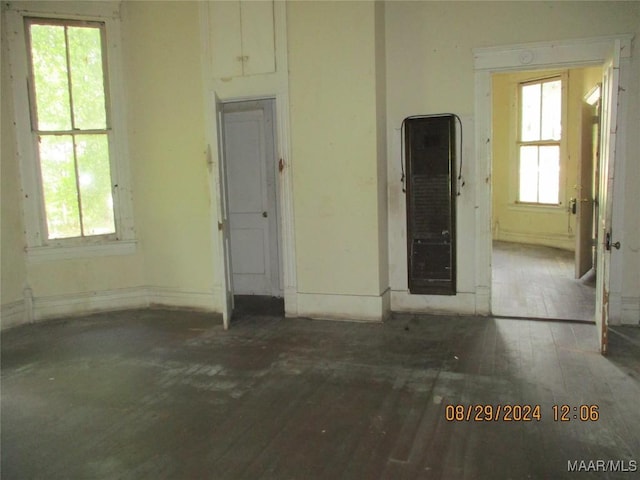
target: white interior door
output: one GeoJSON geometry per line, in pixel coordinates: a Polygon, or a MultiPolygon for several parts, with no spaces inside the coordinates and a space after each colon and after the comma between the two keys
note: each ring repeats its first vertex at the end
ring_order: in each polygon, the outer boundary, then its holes
{"type": "Polygon", "coordinates": [[[216,185],[218,196],[218,243],[220,250],[220,257],[223,261],[221,272],[221,286],[224,296],[222,304],[222,309],[223,323],[225,330],[229,328],[231,318],[233,314],[234,302],[234,294],[232,273],[231,252],[229,210],[228,191],[226,179],[226,161],[223,147],[225,138],[222,105],[218,100],[216,106],[217,139],[218,149],[218,172],[216,185]]]}
{"type": "Polygon", "coordinates": [[[273,121],[271,108],[265,108],[266,101],[255,102],[251,101],[225,105],[224,121],[225,125],[225,151],[227,183],[229,188],[229,212],[231,231],[231,255],[233,259],[233,277],[234,293],[242,295],[267,295],[280,296],[279,289],[277,242],[277,215],[275,187],[275,171],[273,140],[273,121]]]}
{"type": "Polygon", "coordinates": [[[610,266],[611,254],[621,246],[613,240],[611,228],[613,187],[617,122],[619,77],[620,47],[620,41],[616,40],[611,57],[604,63],[601,111],[601,129],[600,178],[598,220],[596,299],[596,321],[598,338],[601,353],[606,355],[608,342],[607,330],[609,313],[609,302],[610,266]]]}

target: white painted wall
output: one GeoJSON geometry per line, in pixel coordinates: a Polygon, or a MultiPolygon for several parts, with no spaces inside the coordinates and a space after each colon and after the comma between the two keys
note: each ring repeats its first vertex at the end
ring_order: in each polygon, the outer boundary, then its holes
{"type": "Polygon", "coordinates": [[[212,309],[216,309],[220,303],[214,294],[214,271],[216,266],[211,243],[214,200],[209,190],[203,105],[205,101],[202,85],[198,4],[193,2],[155,2],[150,6],[143,2],[125,2],[123,6],[125,57],[125,79],[128,90],[131,162],[136,185],[135,200],[137,224],[144,261],[144,282],[162,296],[164,292],[173,297],[183,296],[179,303],[212,309]]]}
{"type": "MultiPolygon", "coordinates": [[[[211,250],[212,199],[207,180],[206,148],[200,54],[199,13],[197,3],[156,2],[152,3],[124,2],[121,6],[126,101],[137,246],[135,254],[80,258],[65,260],[26,260],[23,253],[24,241],[18,188],[20,184],[13,141],[10,82],[2,82],[2,287],[3,327],[26,321],[97,310],[139,307],[155,304],[196,307],[211,310],[218,310],[219,299],[214,287],[215,260],[211,250]],[[29,286],[33,295],[33,312],[26,312],[22,296],[24,286],[29,286]]],[[[6,61],[6,42],[2,42],[2,60],[6,61]]],[[[10,71],[3,67],[3,77],[10,71]]]]}
{"type": "MultiPolygon", "coordinates": [[[[21,177],[19,167],[19,153],[14,125],[15,119],[13,85],[8,76],[11,71],[7,66],[9,42],[2,41],[3,76],[2,89],[2,226],[2,328],[33,320],[70,313],[70,314],[106,308],[117,308],[146,305],[146,298],[137,290],[141,285],[142,271],[140,267],[142,258],[139,254],[118,256],[85,257],[68,260],[46,258],[38,256],[24,255],[26,246],[22,206],[21,177]]],[[[5,10],[6,4],[2,4],[2,21],[6,22],[5,10]]],[[[24,2],[18,8],[29,8],[31,4],[24,2]]],[[[55,11],[58,7],[54,4],[49,4],[55,11]]],[[[28,150],[22,149],[23,154],[28,154],[28,150]]],[[[14,83],[23,86],[19,80],[14,83]]]]}
{"type": "MultiPolygon", "coordinates": [[[[207,159],[207,144],[215,148],[215,123],[208,119],[215,94],[222,100],[275,95],[278,103],[279,140],[292,188],[284,190],[291,218],[291,263],[286,266],[290,314],[374,320],[382,318],[389,306],[386,290],[390,285],[393,310],[476,312],[480,258],[475,252],[476,221],[489,213],[478,208],[478,192],[487,186],[476,182],[473,48],[634,32],[640,37],[640,2],[388,2],[383,5],[370,2],[304,2],[276,3],[276,73],[221,79],[207,77],[207,43],[201,35],[203,4],[196,2],[127,2],[122,3],[124,66],[135,221],[138,243],[136,254],[35,263],[24,259],[18,170],[12,140],[12,108],[6,80],[6,45],[3,41],[2,124],[2,306],[15,322],[24,321],[23,287],[32,286],[36,317],[159,303],[220,310],[219,257],[215,240],[217,203],[210,174],[218,158],[207,159]],[[405,206],[400,183],[400,123],[407,115],[452,112],[462,116],[464,131],[464,187],[458,200],[458,296],[452,297],[407,295],[406,286],[405,206]]],[[[640,142],[637,130],[640,118],[640,62],[635,37],[627,90],[626,122],[630,126],[625,141],[624,201],[618,212],[622,235],[619,319],[637,323],[640,313],[640,228],[637,181],[640,176],[640,142]]]]}
{"type": "MultiPolygon", "coordinates": [[[[377,154],[378,170],[377,174],[378,194],[378,242],[379,254],[379,291],[384,294],[389,288],[389,261],[387,191],[388,180],[387,175],[387,137],[386,133],[387,119],[386,45],[385,7],[383,2],[375,2],[375,40],[376,92],[377,154]]],[[[390,303],[386,303],[383,309],[383,314],[390,310],[390,303]]]]}
{"type": "MultiPolygon", "coordinates": [[[[379,113],[383,115],[382,102],[383,96],[376,83],[376,72],[381,76],[382,66],[376,64],[376,56],[381,59],[381,44],[376,51],[376,5],[371,2],[293,2],[288,4],[289,79],[291,106],[291,122],[299,307],[301,315],[380,320],[384,309],[381,295],[387,288],[379,283],[385,276],[386,264],[381,263],[381,243],[380,226],[385,220],[379,213],[379,180],[379,146],[385,145],[378,140],[379,113]]],[[[382,27],[378,16],[378,32],[382,27]]]]}
{"type": "Polygon", "coordinates": [[[622,232],[616,232],[616,236],[621,234],[622,254],[622,278],[620,291],[621,303],[620,322],[627,324],[640,324],[640,208],[640,190],[638,186],[640,175],[640,21],[636,18],[636,25],[635,36],[632,42],[632,55],[628,83],[627,100],[627,116],[626,121],[628,126],[626,144],[626,162],[622,176],[624,188],[623,226],[622,232]]]}
{"type": "MultiPolygon", "coordinates": [[[[483,302],[477,303],[476,294],[480,293],[486,298],[487,291],[478,292],[477,279],[487,275],[478,270],[483,263],[475,251],[475,238],[485,233],[475,229],[475,218],[479,218],[482,229],[489,229],[489,218],[486,206],[479,208],[478,200],[486,186],[475,183],[474,106],[474,68],[472,52],[473,48],[637,32],[640,16],[640,4],[633,2],[390,2],[386,4],[388,141],[390,283],[392,290],[392,310],[437,311],[442,310],[463,313],[484,312],[483,302]],[[465,145],[463,152],[465,165],[463,172],[466,182],[458,203],[458,296],[452,297],[407,295],[406,291],[405,202],[400,183],[400,124],[407,115],[453,112],[463,117],[465,145]]],[[[638,145],[633,143],[628,159],[638,158],[638,145]]],[[[632,205],[635,199],[625,190],[624,205],[632,205]]],[[[636,279],[633,285],[624,289],[635,288],[633,298],[637,298],[640,286],[636,279]]],[[[624,233],[633,238],[638,238],[637,228],[624,233]]],[[[626,253],[630,264],[637,265],[633,255],[626,253]]],[[[628,109],[637,115],[637,106],[628,109]]],[[[484,178],[485,185],[491,179],[484,178]]],[[[625,273],[625,278],[633,275],[625,273]]]]}

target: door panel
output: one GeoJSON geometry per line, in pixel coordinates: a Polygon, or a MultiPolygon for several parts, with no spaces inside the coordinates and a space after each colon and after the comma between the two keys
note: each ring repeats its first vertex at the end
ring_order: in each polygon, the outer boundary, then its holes
{"type": "Polygon", "coordinates": [[[609,295],[610,261],[612,252],[610,244],[611,234],[611,221],[617,123],[619,77],[620,41],[616,40],[611,56],[604,65],[601,111],[601,137],[599,207],[597,257],[596,302],[596,320],[598,339],[601,353],[606,355],[608,344],[607,328],[609,313],[609,295]]]}
{"type": "Polygon", "coordinates": [[[240,228],[233,228],[234,237],[232,247],[232,255],[235,259],[234,266],[234,274],[266,274],[263,261],[265,244],[262,234],[262,229],[240,228]]]}
{"type": "Polygon", "coordinates": [[[230,159],[227,170],[228,180],[231,187],[229,194],[230,207],[232,215],[243,214],[261,214],[267,207],[265,166],[264,161],[264,116],[262,111],[253,111],[249,112],[225,113],[225,140],[226,156],[230,159]]]}
{"type": "Polygon", "coordinates": [[[211,48],[211,63],[213,76],[217,78],[243,76],[242,27],[240,1],[229,1],[227,2],[208,2],[210,42],[211,48]]]}
{"type": "MultiPolygon", "coordinates": [[[[222,105],[219,101],[216,101],[217,145],[218,143],[218,175],[216,179],[216,185],[218,197],[218,243],[220,250],[220,256],[223,260],[221,279],[221,287],[223,294],[222,311],[223,323],[225,330],[229,328],[231,318],[233,314],[234,302],[231,256],[230,227],[229,221],[228,196],[228,190],[226,180],[225,163],[225,158],[223,145],[224,141],[224,127],[222,105]]],[[[208,154],[211,155],[210,149],[208,154]]]]}
{"type": "Polygon", "coordinates": [[[275,61],[275,44],[274,1],[241,1],[242,35],[242,47],[244,59],[243,74],[248,75],[262,74],[275,72],[276,68],[275,61]]]}

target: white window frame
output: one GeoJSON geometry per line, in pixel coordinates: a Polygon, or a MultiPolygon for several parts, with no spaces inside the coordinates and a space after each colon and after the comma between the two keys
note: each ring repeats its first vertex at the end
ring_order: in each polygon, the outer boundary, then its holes
{"type": "Polygon", "coordinates": [[[569,84],[569,70],[551,69],[543,69],[539,72],[532,70],[530,74],[510,83],[510,99],[511,103],[509,125],[509,155],[510,161],[508,187],[509,208],[514,211],[529,212],[545,212],[550,213],[561,212],[566,209],[565,202],[566,194],[568,155],[567,121],[568,103],[567,89],[569,84]],[[560,142],[559,203],[554,204],[519,202],[519,179],[520,163],[519,152],[520,128],[520,85],[558,76],[562,82],[562,134],[560,142]]]}
{"type": "Polygon", "coordinates": [[[11,2],[5,5],[7,39],[10,53],[17,149],[20,166],[22,189],[22,205],[25,224],[27,258],[31,261],[54,260],[80,257],[131,254],[136,250],[131,183],[129,168],[124,88],[123,84],[119,2],[11,2]],[[116,234],[109,235],[48,239],[47,234],[43,192],[40,177],[37,140],[32,128],[27,78],[29,70],[26,42],[25,17],[95,21],[104,23],[106,32],[107,77],[111,115],[111,132],[109,143],[112,188],[116,234]]]}
{"type": "Polygon", "coordinates": [[[567,100],[566,95],[568,78],[566,72],[547,76],[534,78],[518,82],[517,87],[517,119],[516,142],[517,170],[516,203],[525,206],[533,206],[556,207],[562,205],[563,183],[563,179],[566,173],[566,157],[565,152],[567,124],[566,126],[566,118],[567,100]],[[526,141],[522,140],[522,123],[523,119],[522,100],[522,88],[527,85],[541,84],[557,80],[561,82],[561,135],[559,140],[546,140],[526,141]],[[521,153],[521,147],[526,146],[535,146],[539,147],[544,145],[557,146],[559,151],[558,192],[558,203],[533,202],[519,200],[521,196],[520,187],[521,153]]]}

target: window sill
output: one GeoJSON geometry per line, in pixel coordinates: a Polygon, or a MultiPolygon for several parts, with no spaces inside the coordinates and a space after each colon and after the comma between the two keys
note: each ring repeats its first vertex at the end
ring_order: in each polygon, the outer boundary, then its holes
{"type": "Polygon", "coordinates": [[[30,262],[35,263],[81,258],[110,256],[123,255],[131,255],[136,252],[137,242],[133,240],[120,240],[107,243],[87,245],[61,246],[48,246],[27,248],[27,257],[30,262]]]}
{"type": "Polygon", "coordinates": [[[509,209],[521,211],[537,212],[550,213],[555,213],[564,212],[567,208],[562,204],[545,204],[523,203],[513,203],[509,205],[509,209]]]}

